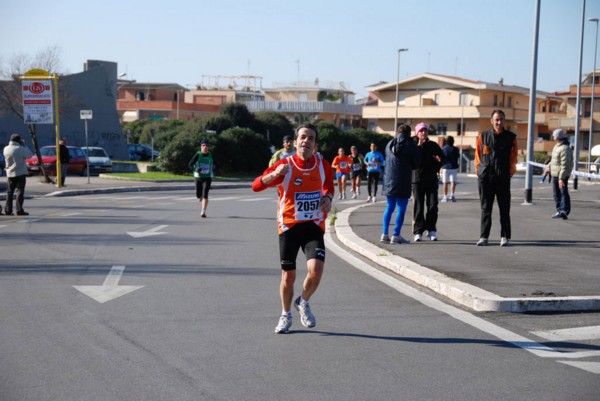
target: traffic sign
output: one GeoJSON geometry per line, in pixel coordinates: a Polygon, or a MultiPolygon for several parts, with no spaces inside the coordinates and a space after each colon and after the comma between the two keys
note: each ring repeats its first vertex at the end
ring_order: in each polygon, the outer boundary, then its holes
{"type": "Polygon", "coordinates": [[[92,110],[80,110],[80,119],[86,120],[87,119],[91,119],[93,118],[93,114],[92,110]]]}

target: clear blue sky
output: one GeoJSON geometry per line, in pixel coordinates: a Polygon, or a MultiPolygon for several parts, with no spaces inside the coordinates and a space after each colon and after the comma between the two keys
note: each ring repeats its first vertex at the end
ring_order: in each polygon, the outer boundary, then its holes
{"type": "MultiPolygon", "coordinates": [[[[397,48],[409,48],[401,57],[401,78],[429,72],[491,82],[504,78],[504,84],[530,87],[535,0],[308,0],[300,1],[264,0],[177,0],[165,1],[111,0],[84,2],[80,0],[26,1],[7,0],[0,3],[0,56],[5,62],[20,53],[33,54],[50,46],[59,46],[63,72],[78,73],[88,58],[119,62],[119,71],[140,82],[174,82],[185,86],[200,83],[203,75],[255,75],[263,77],[263,87],[270,87],[276,82],[295,82],[299,76],[302,81],[343,82],[359,95],[366,95],[365,86],[382,81],[396,80],[397,48]]],[[[564,90],[577,82],[582,8],[582,0],[541,0],[537,89],[551,92],[564,90]]],[[[592,71],[594,59],[595,24],[586,20],[591,17],[600,17],[600,0],[587,0],[582,74],[592,71]]]]}

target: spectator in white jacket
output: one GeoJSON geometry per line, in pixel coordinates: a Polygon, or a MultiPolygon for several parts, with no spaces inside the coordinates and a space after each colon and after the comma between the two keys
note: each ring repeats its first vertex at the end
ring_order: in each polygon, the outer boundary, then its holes
{"type": "Polygon", "coordinates": [[[5,160],[7,177],[8,177],[7,193],[5,207],[5,211],[6,215],[12,215],[13,201],[13,196],[16,192],[16,215],[29,215],[23,208],[24,198],[24,193],[26,182],[26,178],[28,174],[27,166],[25,160],[33,156],[31,152],[25,145],[19,134],[12,134],[8,145],[4,148],[3,153],[5,160]]]}

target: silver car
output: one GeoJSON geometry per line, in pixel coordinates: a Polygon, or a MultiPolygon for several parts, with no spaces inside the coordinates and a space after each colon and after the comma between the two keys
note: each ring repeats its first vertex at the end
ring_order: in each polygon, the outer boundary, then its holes
{"type": "Polygon", "coordinates": [[[112,162],[108,154],[104,148],[98,147],[83,147],[81,148],[88,157],[89,165],[89,169],[90,175],[104,173],[108,173],[112,172],[112,162]]]}

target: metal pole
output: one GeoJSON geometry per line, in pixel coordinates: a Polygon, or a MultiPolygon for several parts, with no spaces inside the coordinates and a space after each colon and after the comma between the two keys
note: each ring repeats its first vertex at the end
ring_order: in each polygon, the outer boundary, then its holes
{"type": "MultiPolygon", "coordinates": [[[[581,89],[582,67],[583,48],[584,40],[585,4],[586,6],[586,1],[582,0],[582,8],[581,33],[580,46],[579,65],[577,83],[576,119],[574,153],[574,171],[578,172],[579,147],[580,130],[581,116],[581,89]]],[[[573,189],[578,190],[578,177],[576,174],[573,180],[573,189]]]]}
{"type": "Polygon", "coordinates": [[[587,172],[590,172],[591,164],[591,150],[593,146],[593,128],[594,110],[595,88],[595,80],[596,60],[597,52],[598,30],[598,26],[599,18],[589,18],[588,21],[596,23],[596,34],[594,50],[594,67],[592,73],[592,88],[591,95],[590,118],[590,126],[588,138],[588,167],[587,172]]]}
{"type": "Polygon", "coordinates": [[[408,49],[404,48],[402,49],[398,49],[397,60],[397,79],[396,84],[395,105],[395,114],[393,131],[393,135],[395,135],[397,131],[398,121],[398,101],[399,91],[400,69],[400,53],[404,51],[408,51],[408,49]]]}
{"type": "MultiPolygon", "coordinates": [[[[531,78],[531,84],[529,100],[528,134],[527,141],[527,160],[528,162],[533,160],[533,150],[535,127],[536,96],[537,70],[538,47],[540,10],[540,0],[537,0],[535,7],[534,33],[533,44],[531,78]]],[[[525,197],[524,204],[531,204],[532,200],[532,190],[533,172],[531,164],[527,164],[525,190],[525,197]]]]}
{"type": "Polygon", "coordinates": [[[62,187],[62,173],[61,168],[62,164],[60,160],[60,134],[59,111],[59,103],[58,82],[59,78],[57,74],[53,74],[54,86],[54,100],[55,126],[56,136],[55,140],[56,146],[56,153],[57,157],[56,162],[56,178],[57,180],[56,185],[58,188],[62,187]]]}
{"type": "Polygon", "coordinates": [[[459,172],[463,174],[463,167],[462,169],[463,161],[463,148],[464,126],[464,95],[467,93],[461,92],[459,94],[459,100],[461,104],[461,114],[460,135],[460,139],[459,160],[459,172]]]}
{"type": "Polygon", "coordinates": [[[87,119],[84,119],[85,128],[86,148],[86,159],[87,169],[86,167],[87,173],[87,181],[89,185],[90,183],[90,173],[89,158],[89,154],[88,135],[88,128],[87,119]]]}

